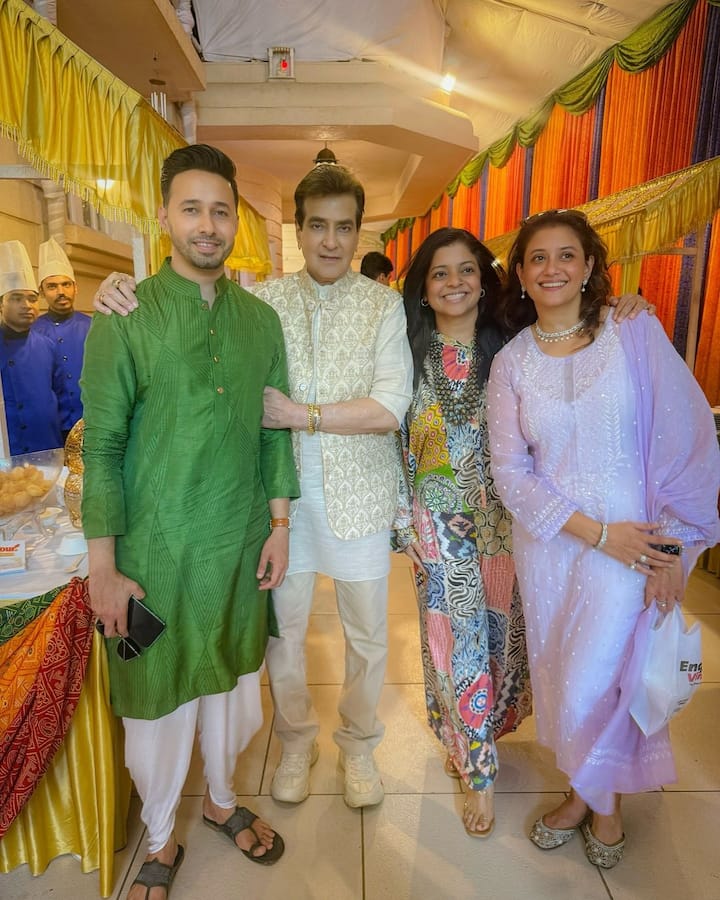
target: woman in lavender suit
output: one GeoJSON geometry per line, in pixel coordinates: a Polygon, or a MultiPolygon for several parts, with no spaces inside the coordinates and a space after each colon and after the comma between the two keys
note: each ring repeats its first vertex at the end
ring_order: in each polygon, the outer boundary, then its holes
{"type": "Polygon", "coordinates": [[[642,609],[654,601],[663,613],[681,599],[685,581],[701,550],[720,539],[717,512],[720,460],[712,416],[702,392],[656,320],[644,314],[620,327],[600,311],[611,292],[605,246],[580,212],[566,210],[545,212],[525,221],[511,252],[504,315],[509,329],[526,326],[494,359],[488,390],[488,418],[493,474],[501,500],[512,514],[515,561],[524,608],[539,741],[554,750],[559,768],[567,774],[572,788],[566,800],[536,821],[529,838],[542,849],[560,847],[580,828],[589,862],[609,869],[623,857],[625,839],[620,808],[621,794],[651,789],[676,780],[667,727],[647,739],[628,713],[629,695],[620,687],[642,609]]]}

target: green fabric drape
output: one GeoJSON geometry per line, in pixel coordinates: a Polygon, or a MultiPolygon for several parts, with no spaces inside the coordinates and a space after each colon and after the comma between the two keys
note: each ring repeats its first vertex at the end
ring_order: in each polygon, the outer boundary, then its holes
{"type": "MultiPolygon", "coordinates": [[[[614,62],[624,70],[637,73],[655,65],[674,43],[698,0],[677,0],[662,10],[648,22],[642,24],[624,40],[608,50],[594,63],[548,98],[527,118],[517,123],[509,134],[478,154],[465,166],[448,187],[445,193],[454,198],[461,183],[468,188],[479,179],[488,162],[496,168],[505,166],[517,144],[526,147],[532,146],[539,138],[555,105],[558,104],[573,114],[583,114],[595,103],[614,62]]],[[[395,238],[400,230],[409,225],[397,222],[380,236],[385,243],[395,238]]],[[[436,208],[443,198],[438,198],[431,208],[436,208]]],[[[717,6],[720,0],[713,0],[717,6]]]]}

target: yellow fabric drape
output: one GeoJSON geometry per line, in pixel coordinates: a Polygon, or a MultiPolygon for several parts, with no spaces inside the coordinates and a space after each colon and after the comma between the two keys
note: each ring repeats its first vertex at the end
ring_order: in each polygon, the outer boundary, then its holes
{"type": "MultiPolygon", "coordinates": [[[[610,261],[626,262],[671,246],[682,237],[696,231],[711,219],[720,205],[720,156],[702,163],[577,207],[584,212],[608,246],[610,261]]],[[[505,261],[516,232],[514,231],[485,241],[487,245],[501,260],[505,261]]]]}
{"type": "Polygon", "coordinates": [[[41,874],[53,858],[70,852],[80,857],[83,873],[99,869],[101,897],[111,896],[114,884],[114,852],[125,845],[127,838],[126,827],[130,793],[130,780],[123,763],[121,728],[110,707],[106,652],[103,639],[96,633],[79,701],[70,728],[50,767],[21,812],[0,842],[0,872],[8,872],[25,862],[34,875],[41,874]]]}
{"type": "MultiPolygon", "coordinates": [[[[156,213],[161,203],[159,176],[164,158],[187,142],[138,93],[118,79],[58,31],[48,20],[35,14],[22,0],[0,0],[0,133],[17,143],[19,152],[43,175],[63,183],[64,188],[88,201],[106,218],[129,222],[140,231],[157,237],[160,231],[156,213]]],[[[235,246],[228,262],[229,268],[246,270],[264,276],[273,270],[264,219],[243,199],[238,208],[240,223],[235,246]]],[[[157,240],[151,242],[151,270],[155,272],[166,254],[157,240]]]]}
{"type": "Polygon", "coordinates": [[[20,0],[0,0],[0,73],[0,130],[18,144],[19,151],[45,176],[62,181],[66,188],[88,200],[106,217],[131,222],[140,232],[157,232],[156,212],[160,204],[158,173],[166,156],[185,141],[159,116],[141,96],[110,73],[20,0]]]}

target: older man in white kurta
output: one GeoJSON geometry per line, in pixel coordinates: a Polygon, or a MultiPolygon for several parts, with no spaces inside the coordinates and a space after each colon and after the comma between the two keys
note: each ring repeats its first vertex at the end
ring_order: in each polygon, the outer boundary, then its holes
{"type": "Polygon", "coordinates": [[[362,205],[360,185],[340,167],[320,166],[303,179],[296,193],[296,227],[306,266],[303,271],[255,288],[255,292],[275,309],[281,319],[288,356],[290,399],[271,389],[266,390],[266,427],[292,427],[296,460],[301,476],[301,497],[292,510],[289,571],[284,584],[273,593],[281,637],[270,639],[266,657],[275,707],[275,728],[284,750],[270,788],[273,798],[298,803],[310,793],[309,767],[316,761],[318,724],[306,682],[305,638],[317,572],[335,579],[338,608],[346,639],[346,674],[339,704],[341,723],[334,736],[345,773],[345,801],[354,808],[376,804],[383,799],[382,783],[372,755],[385,730],[376,716],[387,656],[387,578],[389,571],[389,527],[396,507],[399,459],[394,432],[409,406],[412,388],[412,367],[402,301],[398,293],[348,270],[357,244],[362,205]]]}

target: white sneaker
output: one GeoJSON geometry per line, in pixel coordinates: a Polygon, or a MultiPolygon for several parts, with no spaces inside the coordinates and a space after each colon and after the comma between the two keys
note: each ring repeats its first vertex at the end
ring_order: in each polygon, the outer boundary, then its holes
{"type": "Polygon", "coordinates": [[[271,783],[270,792],[275,800],[291,803],[299,803],[305,800],[310,792],[310,767],[316,763],[319,753],[318,744],[314,741],[309,751],[301,753],[282,753],[281,759],[276,769],[271,783]]]}
{"type": "Polygon", "coordinates": [[[378,804],[384,799],[384,791],[380,775],[372,754],[346,754],[340,751],[340,766],[345,770],[345,788],[344,799],[347,805],[352,808],[359,808],[378,804]]]}

